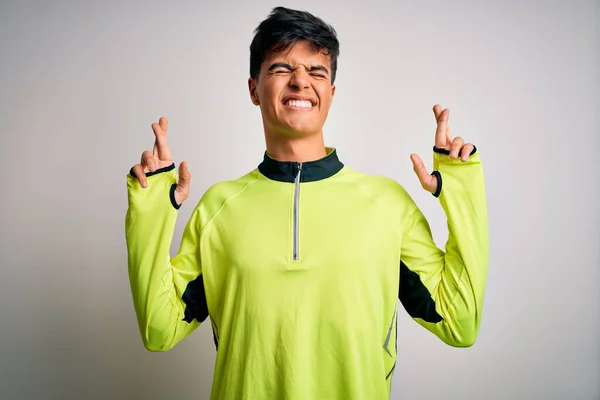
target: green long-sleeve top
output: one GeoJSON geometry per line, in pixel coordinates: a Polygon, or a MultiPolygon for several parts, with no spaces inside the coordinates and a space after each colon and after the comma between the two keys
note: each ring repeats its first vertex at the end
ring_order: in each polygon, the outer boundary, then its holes
{"type": "Polygon", "coordinates": [[[269,399],[288,400],[368,400],[388,399],[397,353],[396,339],[398,299],[414,320],[450,345],[463,347],[473,345],[480,325],[488,261],[488,225],[483,172],[479,152],[473,152],[466,163],[452,159],[440,149],[434,152],[434,173],[438,178],[437,196],[446,214],[449,232],[445,251],[436,247],[427,221],[404,187],[389,178],[361,173],[342,164],[335,149],[329,148],[326,158],[305,163],[281,162],[266,155],[257,168],[238,179],[218,183],[209,188],[197,204],[186,227],[176,257],[170,258],[170,248],[179,207],[174,200],[176,177],[174,165],[147,175],[148,187],[142,189],[132,172],[128,176],[128,208],[126,219],[129,276],[136,314],[144,345],[150,351],[168,351],[209,318],[217,350],[211,396],[213,400],[269,399]]]}

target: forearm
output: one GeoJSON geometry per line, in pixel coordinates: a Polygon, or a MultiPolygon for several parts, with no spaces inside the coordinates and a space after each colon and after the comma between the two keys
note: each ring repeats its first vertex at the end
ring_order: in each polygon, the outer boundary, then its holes
{"type": "Polygon", "coordinates": [[[153,351],[165,351],[171,348],[195,327],[182,321],[185,307],[174,285],[172,267],[170,257],[170,249],[178,211],[171,203],[169,196],[171,185],[177,181],[174,171],[167,171],[148,178],[148,188],[142,188],[134,178],[128,176],[128,190],[129,206],[126,217],[126,235],[128,255],[128,270],[134,306],[142,339],[146,348],[153,351]]]}
{"type": "Polygon", "coordinates": [[[406,255],[402,258],[409,272],[404,272],[405,279],[413,279],[426,288],[431,297],[421,296],[421,300],[415,300],[415,295],[410,293],[413,289],[401,283],[401,301],[404,291],[404,299],[412,299],[412,308],[416,303],[422,310],[427,304],[431,312],[419,316],[412,311],[412,315],[418,322],[450,345],[463,347],[472,345],[477,336],[481,318],[487,271],[488,257],[488,233],[487,210],[483,174],[479,154],[475,152],[464,164],[460,159],[454,160],[443,154],[434,154],[434,167],[441,182],[439,198],[446,215],[449,229],[445,252],[437,248],[432,239],[428,224],[418,209],[412,219],[412,226],[407,229],[410,233],[406,255]]]}
{"type": "Polygon", "coordinates": [[[440,284],[434,294],[434,298],[444,316],[443,333],[447,342],[456,345],[469,345],[474,342],[478,333],[481,317],[485,289],[488,260],[488,224],[484,177],[479,153],[475,152],[464,164],[460,159],[454,160],[443,154],[434,153],[434,168],[439,171],[442,181],[442,189],[439,197],[448,222],[448,236],[444,258],[444,268],[440,278],[440,284]]]}

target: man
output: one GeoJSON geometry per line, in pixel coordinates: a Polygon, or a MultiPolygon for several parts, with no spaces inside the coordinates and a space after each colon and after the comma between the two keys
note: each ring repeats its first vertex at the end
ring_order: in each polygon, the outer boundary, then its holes
{"type": "Polygon", "coordinates": [[[309,13],[277,7],[257,28],[251,46],[249,89],[251,101],[261,109],[267,149],[259,166],[241,178],[212,185],[197,204],[185,229],[178,254],[170,260],[169,250],[179,207],[189,195],[190,175],[185,162],[180,163],[178,179],[166,137],[167,119],[151,124],[155,135],[155,150],[143,152],[141,162],[133,167],[128,178],[129,207],[126,219],[130,282],[143,343],[150,351],[168,351],[209,317],[217,350],[211,399],[388,399],[396,357],[396,322],[398,297],[411,317],[451,346],[472,346],[480,323],[487,267],[488,247],[487,218],[483,176],[479,155],[474,146],[450,135],[449,110],[434,106],[437,128],[435,135],[434,172],[430,175],[418,155],[410,155],[422,187],[439,198],[448,218],[449,235],[445,253],[434,245],[427,221],[403,187],[391,179],[363,174],[342,164],[335,149],[325,146],[322,130],[335,93],[335,78],[339,46],[334,29],[309,13]]]}

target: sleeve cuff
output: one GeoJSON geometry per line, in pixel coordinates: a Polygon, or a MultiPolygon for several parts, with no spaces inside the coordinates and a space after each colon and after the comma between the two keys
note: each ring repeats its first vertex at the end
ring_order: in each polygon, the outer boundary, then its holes
{"type": "MultiPolygon", "coordinates": [[[[438,170],[434,170],[431,174],[431,175],[436,177],[437,179],[437,185],[436,190],[432,195],[437,198],[440,196],[442,189],[442,177],[439,171],[438,170]]],[[[433,149],[434,153],[436,153],[449,156],[450,155],[450,151],[445,149],[434,146],[433,149]]],[[[473,149],[469,155],[469,157],[473,156],[477,151],[477,149],[475,145],[473,145],[473,149]]],[[[436,164],[435,168],[437,168],[437,163],[433,163],[436,164]]]]}
{"type": "Polygon", "coordinates": [[[177,204],[175,197],[175,190],[177,186],[178,185],[174,183],[171,185],[170,192],[170,200],[173,207],[177,210],[181,207],[181,204],[177,204]]]}
{"type": "MultiPolygon", "coordinates": [[[[445,149],[434,146],[433,149],[434,152],[439,154],[450,155],[450,151],[445,149]]],[[[473,145],[473,149],[469,156],[470,156],[474,155],[477,151],[477,149],[475,145],[473,145]]]]}
{"type": "MultiPolygon", "coordinates": [[[[179,210],[182,204],[177,204],[175,197],[175,191],[177,187],[176,178],[174,174],[172,179],[167,176],[164,177],[166,181],[161,178],[156,178],[159,180],[155,182],[157,182],[160,190],[164,190],[168,188],[169,194],[169,200],[172,206],[175,210],[179,210]]],[[[159,169],[155,171],[146,173],[146,177],[148,178],[162,173],[166,173],[175,170],[175,165],[174,163],[170,165],[159,169]]],[[[128,185],[131,187],[134,183],[134,179],[136,180],[135,183],[137,184],[137,177],[132,167],[129,172],[128,177],[128,185]]]]}
{"type": "MultiPolygon", "coordinates": [[[[167,172],[172,170],[176,168],[174,163],[170,165],[156,170],[157,171],[146,173],[146,177],[148,177],[159,174],[160,173],[167,172]]],[[[132,166],[129,173],[133,178],[137,178],[136,174],[134,172],[132,166]]]]}
{"type": "Polygon", "coordinates": [[[442,178],[440,172],[436,170],[431,173],[431,175],[436,177],[437,179],[437,184],[436,191],[433,193],[431,194],[435,197],[438,198],[441,193],[442,187],[442,178]]]}

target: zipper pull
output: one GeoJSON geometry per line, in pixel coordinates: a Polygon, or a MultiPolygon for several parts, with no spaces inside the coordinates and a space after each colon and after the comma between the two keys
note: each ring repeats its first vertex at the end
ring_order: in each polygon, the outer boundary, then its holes
{"type": "Polygon", "coordinates": [[[298,163],[297,165],[296,180],[299,184],[300,177],[302,170],[302,163],[298,163]]]}

